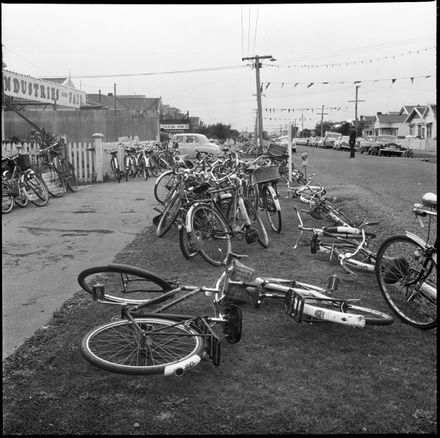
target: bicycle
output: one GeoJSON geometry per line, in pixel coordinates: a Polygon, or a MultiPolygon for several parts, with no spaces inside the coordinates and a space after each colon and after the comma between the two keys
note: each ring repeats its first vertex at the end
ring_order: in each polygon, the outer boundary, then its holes
{"type": "Polygon", "coordinates": [[[356,328],[363,328],[367,325],[391,325],[394,321],[393,317],[383,312],[353,304],[360,299],[346,299],[329,296],[338,290],[339,280],[335,274],[330,276],[326,288],[298,281],[294,279],[287,279],[271,277],[260,277],[255,275],[255,270],[241,263],[237,256],[229,268],[231,272],[225,281],[225,295],[226,299],[239,305],[247,303],[250,298],[256,308],[260,307],[266,298],[274,299],[283,303],[286,314],[298,323],[305,322],[309,323],[322,322],[330,322],[350,326],[356,328]]]}
{"type": "Polygon", "coordinates": [[[202,287],[182,284],[167,280],[147,270],[126,265],[113,264],[86,269],[78,275],[78,281],[83,290],[91,294],[93,299],[101,303],[117,305],[121,307],[120,317],[90,330],[82,340],[80,349],[85,359],[95,366],[116,373],[139,375],[181,375],[204,360],[209,360],[217,367],[220,363],[220,339],[214,328],[221,326],[226,341],[232,344],[240,341],[242,329],[242,312],[239,307],[225,299],[225,286],[230,273],[228,266],[235,255],[231,254],[225,264],[225,268],[213,287],[202,287]],[[201,311],[196,315],[163,313],[164,311],[201,294],[210,298],[211,312],[201,311]],[[131,298],[133,294],[141,299],[131,298]]]}
{"type": "Polygon", "coordinates": [[[431,227],[431,221],[437,219],[437,196],[432,193],[426,193],[422,198],[422,204],[414,204],[413,212],[419,221],[421,228],[425,227],[421,217],[428,217],[428,231],[426,240],[408,231],[403,235],[398,235],[387,238],[381,244],[378,251],[375,271],[378,285],[382,295],[395,314],[404,322],[412,326],[422,329],[433,329],[437,324],[437,236],[433,244],[429,243],[431,227]]]}
{"type": "MultiPolygon", "coordinates": [[[[53,149],[54,153],[53,159],[56,165],[62,176],[68,190],[75,193],[78,189],[78,181],[74,166],[67,158],[63,157],[61,153],[53,149]]],[[[62,138],[58,140],[57,144],[62,148],[65,143],[63,138],[62,138]]]]}
{"type": "MultiPolygon", "coordinates": [[[[356,275],[352,270],[357,270],[368,273],[374,273],[376,262],[376,253],[369,249],[367,239],[371,239],[375,237],[375,233],[365,232],[364,227],[370,225],[377,225],[379,222],[368,222],[364,221],[359,227],[343,226],[337,226],[317,228],[311,227],[305,227],[298,209],[294,207],[299,223],[298,227],[300,233],[292,250],[296,250],[301,239],[303,231],[312,232],[312,237],[310,243],[311,253],[314,254],[321,252],[329,254],[329,262],[333,261],[333,255],[336,255],[338,261],[343,269],[349,274],[356,275]]],[[[300,210],[306,213],[307,210],[300,210]]]]}
{"type": "Polygon", "coordinates": [[[115,149],[113,150],[109,150],[109,152],[111,156],[110,162],[111,168],[116,180],[117,180],[119,184],[122,178],[123,172],[122,170],[121,170],[118,158],[119,149],[115,149]]]}
{"type": "Polygon", "coordinates": [[[206,190],[206,197],[194,203],[190,208],[186,216],[186,230],[188,234],[188,238],[199,253],[207,262],[215,266],[219,266],[223,263],[231,249],[231,238],[244,239],[249,244],[257,242],[266,249],[269,245],[269,237],[262,221],[251,202],[243,195],[243,178],[235,174],[231,174],[219,179],[211,175],[211,181],[219,187],[206,190]],[[226,188],[221,186],[227,182],[226,188]]]}
{"type": "Polygon", "coordinates": [[[11,178],[15,167],[15,160],[9,157],[2,158],[2,214],[8,214],[16,205],[22,208],[27,207],[29,200],[24,190],[24,183],[19,181],[17,178],[11,178]]]}
{"type": "Polygon", "coordinates": [[[54,160],[59,154],[54,148],[58,146],[58,142],[52,145],[40,150],[37,156],[37,164],[39,176],[44,180],[48,189],[50,196],[58,198],[64,196],[67,190],[65,181],[61,172],[57,167],[54,160]]]}
{"type": "MultiPolygon", "coordinates": [[[[12,171],[6,170],[2,172],[2,180],[4,185],[9,187],[8,195],[12,193],[17,194],[14,199],[17,205],[25,206],[26,201],[23,200],[23,193],[30,202],[39,207],[45,206],[49,201],[49,193],[46,185],[43,181],[32,168],[32,165],[28,154],[21,154],[20,151],[17,155],[5,157],[11,165],[12,171]],[[16,202],[20,199],[19,203],[16,202]]],[[[22,146],[17,146],[17,149],[21,150],[22,146]]]]}

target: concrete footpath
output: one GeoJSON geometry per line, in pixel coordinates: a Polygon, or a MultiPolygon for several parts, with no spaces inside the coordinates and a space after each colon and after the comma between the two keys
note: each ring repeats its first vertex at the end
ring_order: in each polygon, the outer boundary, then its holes
{"type": "Polygon", "coordinates": [[[61,307],[62,303],[80,289],[76,279],[79,272],[88,267],[110,263],[118,252],[131,242],[140,231],[152,224],[152,218],[158,214],[152,207],[157,205],[153,193],[155,178],[150,178],[146,181],[138,177],[127,182],[111,182],[80,186],[76,193],[67,193],[61,198],[51,198],[48,205],[44,207],[37,207],[31,204],[23,209],[17,207],[10,213],[2,216],[2,277],[3,359],[13,352],[40,327],[45,325],[51,318],[54,311],[61,307]]]}

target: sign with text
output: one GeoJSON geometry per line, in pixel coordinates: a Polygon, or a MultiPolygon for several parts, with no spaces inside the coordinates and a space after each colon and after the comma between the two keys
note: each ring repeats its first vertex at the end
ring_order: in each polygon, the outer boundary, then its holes
{"type": "Polygon", "coordinates": [[[169,130],[176,130],[189,129],[189,124],[160,124],[160,128],[162,129],[169,130]]]}
{"type": "Polygon", "coordinates": [[[56,105],[78,108],[86,103],[86,93],[81,91],[52,82],[4,70],[2,70],[3,76],[2,90],[5,95],[43,103],[58,104],[56,105]]]}

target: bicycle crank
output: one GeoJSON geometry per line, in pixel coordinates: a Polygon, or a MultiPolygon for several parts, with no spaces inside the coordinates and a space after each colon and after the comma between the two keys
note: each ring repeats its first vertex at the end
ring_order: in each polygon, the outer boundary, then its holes
{"type": "Polygon", "coordinates": [[[245,239],[247,244],[255,243],[258,239],[258,231],[254,228],[250,226],[247,226],[245,232],[245,239]]]}

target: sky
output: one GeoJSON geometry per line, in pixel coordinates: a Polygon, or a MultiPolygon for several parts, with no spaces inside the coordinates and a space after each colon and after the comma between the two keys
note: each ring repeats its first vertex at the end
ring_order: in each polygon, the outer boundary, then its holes
{"type": "Polygon", "coordinates": [[[32,4],[2,3],[2,56],[7,70],[35,77],[71,77],[76,87],[87,93],[113,93],[115,83],[117,95],[144,95],[150,98],[161,98],[162,102],[200,119],[206,124],[224,123],[239,131],[256,129],[257,91],[255,61],[242,58],[269,57],[261,59],[260,78],[264,130],[271,132],[291,124],[312,130],[321,119],[335,122],[355,119],[355,92],[358,85],[358,115],[374,115],[378,112],[399,111],[403,105],[424,105],[436,102],[436,28],[437,2],[344,3],[218,4],[32,4]]]}

